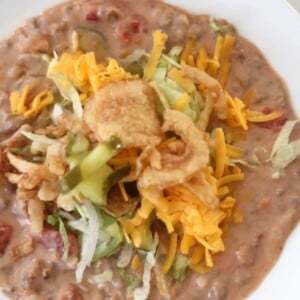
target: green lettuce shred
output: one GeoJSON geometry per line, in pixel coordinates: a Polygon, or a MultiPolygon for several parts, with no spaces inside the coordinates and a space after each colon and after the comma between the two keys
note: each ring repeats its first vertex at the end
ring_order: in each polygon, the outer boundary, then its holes
{"type": "Polygon", "coordinates": [[[188,267],[188,258],[185,256],[181,254],[177,254],[175,258],[169,273],[176,281],[182,281],[185,277],[186,272],[188,267]]]}
{"type": "Polygon", "coordinates": [[[226,32],[228,28],[227,26],[220,26],[216,24],[214,17],[211,16],[209,19],[209,25],[213,31],[214,29],[214,31],[219,34],[223,34],[226,33],[226,32]]]}
{"type": "Polygon", "coordinates": [[[66,260],[68,259],[70,244],[66,228],[64,222],[60,216],[56,214],[51,214],[53,215],[48,215],[47,219],[47,223],[50,225],[57,227],[58,226],[59,231],[62,238],[63,243],[64,247],[63,259],[66,260]]]}

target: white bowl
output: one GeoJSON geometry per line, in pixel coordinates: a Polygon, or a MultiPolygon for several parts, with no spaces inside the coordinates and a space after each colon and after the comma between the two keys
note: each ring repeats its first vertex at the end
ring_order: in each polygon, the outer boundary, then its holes
{"type": "MultiPolygon", "coordinates": [[[[236,26],[240,34],[244,36],[257,45],[274,68],[286,82],[296,112],[300,114],[300,78],[299,74],[300,64],[300,16],[283,0],[264,0],[260,1],[246,0],[168,0],[166,1],[195,13],[208,14],[214,15],[217,18],[224,18],[236,26]]],[[[300,265],[300,227],[299,225],[289,238],[284,248],[282,255],[272,270],[259,287],[249,298],[251,300],[281,300],[285,299],[290,300],[300,300],[299,291],[300,265]]],[[[2,20],[0,28],[0,37],[6,36],[15,28],[19,26],[23,20],[31,16],[41,13],[43,9],[60,2],[59,0],[45,0],[41,1],[31,0],[1,0],[0,20],[2,20]]],[[[5,297],[0,295],[0,299],[5,299],[5,297]]]]}

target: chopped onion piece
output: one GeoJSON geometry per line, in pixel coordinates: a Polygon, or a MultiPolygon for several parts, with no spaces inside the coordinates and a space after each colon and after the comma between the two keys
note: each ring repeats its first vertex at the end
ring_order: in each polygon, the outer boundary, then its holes
{"type": "Polygon", "coordinates": [[[118,267],[121,268],[126,268],[129,264],[131,260],[133,251],[133,247],[132,244],[125,243],[121,252],[119,260],[117,264],[118,267]]]}
{"type": "Polygon", "coordinates": [[[21,131],[21,134],[27,138],[28,139],[32,141],[37,142],[48,145],[55,145],[59,143],[59,141],[54,139],[49,138],[43,135],[35,134],[31,132],[27,131],[21,131]]]}
{"type": "Polygon", "coordinates": [[[57,123],[57,119],[62,115],[64,114],[64,111],[61,105],[57,103],[56,103],[53,108],[51,115],[52,122],[56,124],[57,123]]]}

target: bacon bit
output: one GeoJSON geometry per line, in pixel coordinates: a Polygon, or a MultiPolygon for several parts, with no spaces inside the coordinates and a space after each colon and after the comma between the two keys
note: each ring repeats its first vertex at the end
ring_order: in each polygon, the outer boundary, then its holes
{"type": "Polygon", "coordinates": [[[1,222],[0,223],[0,255],[3,255],[11,239],[12,234],[13,230],[12,226],[8,224],[1,222]]]}
{"type": "MultiPolygon", "coordinates": [[[[42,235],[39,239],[38,237],[38,242],[46,249],[50,251],[54,251],[62,255],[64,251],[64,244],[61,235],[58,230],[52,227],[45,227],[43,231],[42,235]]],[[[79,248],[76,236],[73,234],[69,233],[68,235],[69,243],[70,243],[69,254],[71,256],[77,256],[79,252],[79,248]]]]}
{"type": "MultiPolygon", "coordinates": [[[[257,126],[261,127],[259,128],[264,128],[273,131],[274,133],[278,133],[281,129],[288,119],[287,117],[283,116],[279,118],[271,121],[269,121],[262,123],[258,123],[257,126]]],[[[265,114],[269,114],[273,112],[272,111],[268,106],[261,111],[265,114]]]]}

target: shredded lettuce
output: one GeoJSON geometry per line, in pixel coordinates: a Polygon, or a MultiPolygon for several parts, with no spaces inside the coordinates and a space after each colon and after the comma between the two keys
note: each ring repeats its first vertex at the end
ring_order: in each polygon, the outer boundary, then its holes
{"type": "Polygon", "coordinates": [[[93,263],[104,257],[108,257],[112,255],[118,251],[123,240],[123,234],[120,226],[117,219],[109,215],[103,211],[99,211],[99,218],[101,222],[99,229],[99,237],[97,242],[97,246],[93,258],[93,263]]]}
{"type": "Polygon", "coordinates": [[[177,254],[174,261],[169,273],[174,279],[178,281],[182,281],[184,279],[188,266],[188,258],[185,256],[181,254],[177,254]]]}
{"type": "MultiPolygon", "coordinates": [[[[98,211],[94,210],[97,216],[97,233],[94,237],[92,247],[93,250],[91,259],[89,255],[89,262],[97,262],[101,258],[110,256],[118,251],[123,240],[123,234],[120,226],[116,218],[109,216],[106,212],[99,210],[98,211]]],[[[86,236],[86,241],[90,235],[90,226],[87,221],[88,214],[85,206],[76,205],[77,210],[81,216],[81,218],[77,220],[72,220],[67,223],[73,229],[82,233],[83,235],[83,240],[86,236]]],[[[96,230],[93,226],[94,232],[96,230]]],[[[84,248],[84,241],[82,246],[84,248]]],[[[93,220],[95,217],[93,214],[93,220]]],[[[94,205],[90,204],[92,207],[94,205]]],[[[91,255],[91,252],[88,253],[91,255]]]]}
{"type": "Polygon", "coordinates": [[[113,277],[113,274],[111,270],[105,270],[103,273],[93,276],[88,279],[89,283],[93,284],[97,284],[99,283],[112,281],[113,277]]]}
{"type": "Polygon", "coordinates": [[[296,140],[292,142],[289,142],[290,136],[295,125],[300,121],[296,120],[294,121],[288,121],[282,128],[275,142],[271,153],[270,158],[272,165],[272,178],[277,179],[280,177],[280,171],[286,167],[297,158],[300,154],[300,139],[296,140]]]}
{"type": "Polygon", "coordinates": [[[182,47],[175,47],[170,50],[169,55],[162,54],[157,67],[151,79],[156,85],[165,97],[167,101],[171,108],[175,108],[178,102],[181,98],[184,93],[188,94],[188,102],[185,106],[181,111],[191,117],[193,121],[197,121],[200,113],[199,110],[199,103],[203,102],[201,95],[196,91],[196,87],[194,92],[190,93],[186,91],[173,80],[168,77],[168,72],[173,68],[181,68],[178,62],[180,53],[182,52],[182,47]]]}
{"type": "Polygon", "coordinates": [[[80,133],[76,133],[78,134],[70,134],[68,137],[69,140],[66,148],[66,152],[67,156],[69,156],[81,153],[89,150],[90,144],[89,140],[82,134],[80,133]]]}
{"type": "Polygon", "coordinates": [[[139,286],[141,282],[139,278],[136,276],[128,272],[127,272],[123,269],[118,269],[120,276],[126,285],[126,293],[127,295],[131,294],[131,292],[139,286]]]}
{"type": "MultiPolygon", "coordinates": [[[[184,48],[181,46],[179,45],[172,47],[167,56],[163,54],[163,57],[166,59],[172,59],[172,61],[175,61],[178,66],[179,66],[178,62],[181,54],[182,53],[184,48]]],[[[172,63],[171,61],[168,62],[172,63]]],[[[173,64],[176,66],[174,63],[173,64]]]]}
{"type": "Polygon", "coordinates": [[[62,210],[61,209],[58,213],[59,216],[69,221],[75,220],[75,217],[70,213],[66,211],[62,210]]]}
{"type": "Polygon", "coordinates": [[[216,33],[220,34],[224,34],[227,30],[228,29],[227,26],[220,26],[215,23],[214,17],[211,16],[209,19],[209,25],[213,31],[214,30],[216,33]]]}
{"type": "Polygon", "coordinates": [[[50,225],[54,226],[58,226],[59,231],[63,242],[64,248],[63,259],[66,260],[68,259],[70,244],[66,228],[64,223],[61,217],[57,214],[51,214],[53,215],[48,215],[47,219],[47,223],[50,225]]]}
{"type": "Polygon", "coordinates": [[[85,219],[87,226],[87,231],[83,232],[82,236],[81,257],[76,270],[76,280],[79,284],[81,282],[86,268],[91,264],[96,248],[99,235],[99,223],[97,211],[90,201],[86,200],[82,204],[82,208],[81,213],[85,212],[85,219]]]}
{"type": "Polygon", "coordinates": [[[67,233],[65,225],[61,218],[59,216],[59,231],[61,235],[63,242],[64,246],[64,250],[63,259],[66,260],[68,259],[70,244],[67,233]]]}
{"type": "Polygon", "coordinates": [[[134,294],[134,300],[145,300],[147,299],[150,292],[151,274],[152,268],[154,267],[155,263],[155,255],[158,243],[159,241],[157,233],[154,238],[154,241],[152,250],[148,252],[146,256],[144,269],[143,276],[143,286],[135,289],[134,294]]]}
{"type": "Polygon", "coordinates": [[[81,120],[83,115],[83,109],[78,91],[76,89],[70,79],[65,76],[64,74],[53,71],[53,69],[58,62],[57,58],[53,58],[49,64],[47,75],[48,78],[53,80],[63,98],[64,98],[72,102],[74,115],[76,118],[81,120]]]}
{"type": "MultiPolygon", "coordinates": [[[[175,108],[176,104],[182,95],[185,91],[174,81],[168,78],[164,81],[158,80],[157,81],[155,77],[154,80],[159,88],[166,98],[171,108],[175,108]]],[[[202,97],[197,92],[197,97],[195,93],[194,95],[189,94],[189,99],[188,103],[184,108],[182,111],[183,112],[190,117],[193,121],[197,121],[197,120],[199,116],[199,107],[198,103],[199,103],[198,97],[202,97]]],[[[153,76],[156,76],[156,72],[155,75],[153,76]]]]}
{"type": "Polygon", "coordinates": [[[291,121],[287,121],[279,133],[277,138],[274,143],[271,154],[270,158],[272,159],[280,148],[285,146],[289,143],[289,139],[292,132],[296,124],[299,123],[299,120],[295,120],[291,121]]]}

